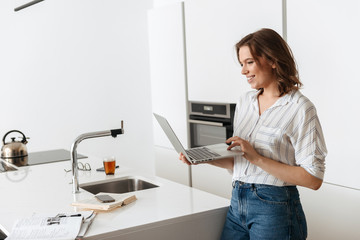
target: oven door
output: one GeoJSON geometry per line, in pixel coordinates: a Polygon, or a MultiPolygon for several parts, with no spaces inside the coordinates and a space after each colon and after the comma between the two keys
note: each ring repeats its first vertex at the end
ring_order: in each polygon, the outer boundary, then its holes
{"type": "Polygon", "coordinates": [[[197,147],[225,142],[227,138],[231,137],[232,131],[232,127],[227,125],[227,126],[220,122],[203,121],[199,120],[195,120],[189,119],[190,127],[190,143],[191,147],[197,147]]]}

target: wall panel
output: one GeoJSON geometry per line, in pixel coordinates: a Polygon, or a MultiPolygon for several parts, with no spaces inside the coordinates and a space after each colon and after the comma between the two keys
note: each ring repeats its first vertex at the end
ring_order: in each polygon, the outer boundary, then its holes
{"type": "Polygon", "coordinates": [[[340,1],[332,0],[320,0],[316,1],[306,0],[304,1],[288,1],[288,42],[292,49],[298,64],[300,76],[304,86],[302,92],[314,102],[322,125],[329,153],[326,162],[326,169],[325,180],[329,182],[360,189],[360,176],[358,172],[360,168],[360,158],[358,152],[360,129],[360,115],[358,111],[360,80],[359,74],[360,32],[358,25],[360,21],[360,2],[349,0],[340,1]]]}

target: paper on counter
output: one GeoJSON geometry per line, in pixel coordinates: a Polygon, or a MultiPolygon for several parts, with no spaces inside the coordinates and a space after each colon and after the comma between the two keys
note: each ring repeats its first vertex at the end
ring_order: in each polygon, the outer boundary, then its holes
{"type": "Polygon", "coordinates": [[[32,217],[24,218],[17,221],[14,226],[10,234],[5,240],[20,240],[24,239],[31,240],[74,240],[77,236],[81,227],[83,218],[82,216],[74,217],[64,217],[60,219],[60,224],[47,225],[47,217],[41,216],[34,216],[32,217]]]}

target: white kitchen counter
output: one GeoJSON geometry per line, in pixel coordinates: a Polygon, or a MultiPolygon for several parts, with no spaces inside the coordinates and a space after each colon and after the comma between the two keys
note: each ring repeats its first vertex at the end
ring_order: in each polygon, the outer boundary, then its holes
{"type": "MultiPolygon", "coordinates": [[[[155,184],[160,187],[134,192],[138,200],[126,206],[106,213],[99,213],[92,224],[86,235],[86,239],[118,239],[121,235],[122,239],[139,239],[143,237],[149,239],[218,239],[230,200],[154,176],[147,176],[140,172],[121,166],[116,171],[115,176],[106,176],[104,172],[96,172],[95,169],[102,166],[101,159],[89,157],[78,161],[85,163],[90,163],[92,168],[91,172],[79,171],[80,186],[85,183],[108,180],[130,176],[136,176],[155,184]]],[[[71,165],[70,161],[24,167],[17,171],[0,173],[0,229],[8,235],[11,230],[16,219],[28,217],[35,213],[53,213],[72,212],[81,210],[71,206],[72,201],[88,198],[93,195],[81,189],[81,194],[72,194],[71,172],[67,173],[63,169],[70,169],[71,165]]]]}

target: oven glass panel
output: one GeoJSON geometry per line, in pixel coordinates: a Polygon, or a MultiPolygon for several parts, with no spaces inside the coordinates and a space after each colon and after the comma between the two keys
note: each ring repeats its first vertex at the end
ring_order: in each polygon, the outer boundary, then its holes
{"type": "Polygon", "coordinates": [[[191,133],[192,139],[191,143],[192,147],[196,147],[220,143],[224,143],[226,139],[226,128],[224,127],[214,126],[199,124],[192,123],[191,126],[191,133]]]}

